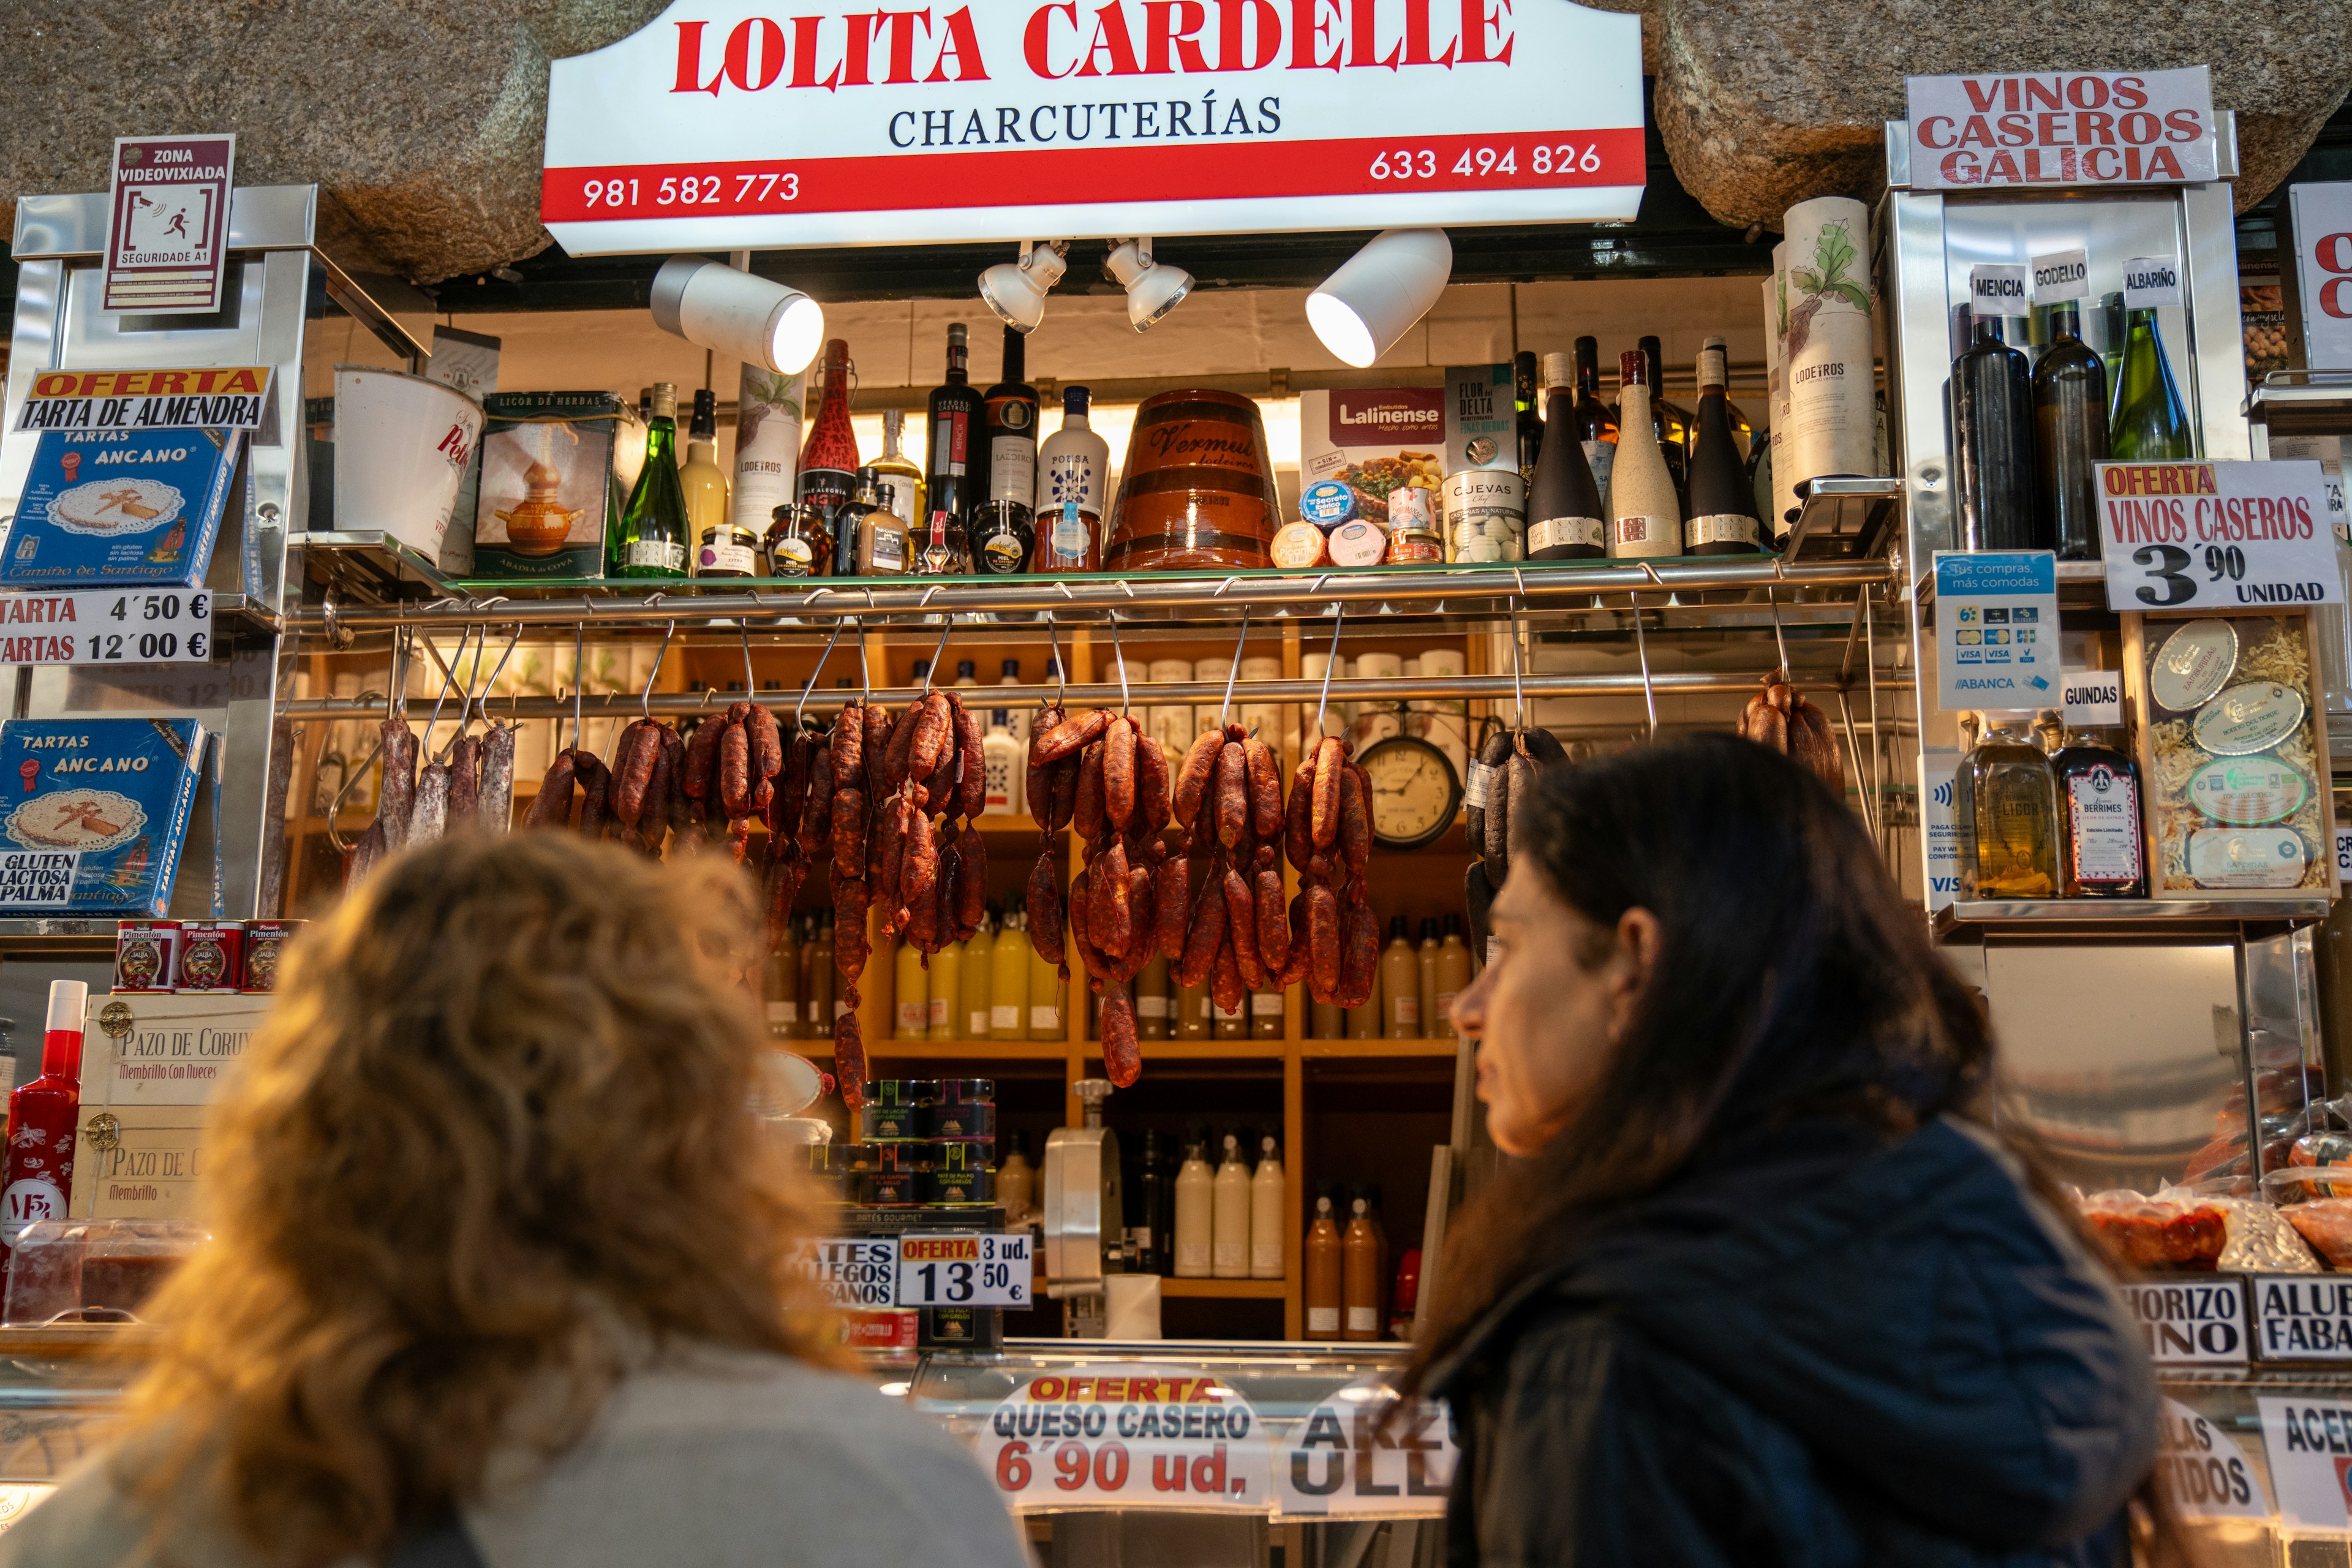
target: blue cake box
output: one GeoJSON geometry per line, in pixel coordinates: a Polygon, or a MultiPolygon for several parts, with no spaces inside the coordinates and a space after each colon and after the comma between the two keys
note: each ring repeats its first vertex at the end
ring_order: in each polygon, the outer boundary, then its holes
{"type": "Polygon", "coordinates": [[[0,552],[0,584],[26,588],[175,586],[191,591],[203,585],[236,474],[244,430],[167,426],[150,430],[54,430],[42,433],[18,508],[0,552]]]}
{"type": "Polygon", "coordinates": [[[166,912],[198,785],[206,731],[190,719],[19,720],[0,725],[0,916],[91,913],[125,917],[163,917],[166,912]]]}

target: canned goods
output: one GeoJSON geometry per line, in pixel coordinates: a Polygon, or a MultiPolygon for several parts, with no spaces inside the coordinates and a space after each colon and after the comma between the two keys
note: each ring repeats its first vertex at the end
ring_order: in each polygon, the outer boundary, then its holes
{"type": "Polygon", "coordinates": [[[923,1201],[919,1185],[924,1179],[912,1173],[863,1172],[848,1178],[852,1203],[873,1207],[910,1206],[923,1201]]]}
{"type": "Polygon", "coordinates": [[[1349,485],[1334,480],[1325,480],[1307,486],[1300,498],[1301,519],[1327,531],[1359,515],[1356,493],[1349,485]]]}
{"type": "Polygon", "coordinates": [[[943,1101],[923,1109],[919,1114],[926,1136],[935,1139],[993,1139],[997,1130],[997,1110],[993,1104],[961,1104],[943,1101]]]}
{"type": "Polygon", "coordinates": [[[183,924],[174,921],[126,921],[119,923],[117,957],[112,986],[114,992],[169,992],[176,985],[178,955],[183,924]]]}
{"type": "Polygon", "coordinates": [[[249,993],[274,993],[280,957],[283,945],[302,921],[245,921],[244,976],[241,990],[249,993]]]}
{"type": "Polygon", "coordinates": [[[1441,486],[1444,533],[1454,562],[1516,561],[1524,558],[1527,483],[1517,473],[1490,469],[1466,469],[1446,477],[1441,486]]]}
{"type": "Polygon", "coordinates": [[[919,1178],[924,1203],[939,1205],[983,1205],[992,1202],[994,1195],[994,1173],[986,1169],[961,1173],[935,1172],[919,1178]]]}
{"type": "Polygon", "coordinates": [[[183,924],[177,983],[173,989],[181,994],[236,993],[242,986],[244,931],[240,922],[198,923],[183,924]]]}
{"type": "Polygon", "coordinates": [[[923,1145],[926,1168],[936,1173],[959,1173],[992,1170],[995,1164],[993,1140],[936,1140],[923,1145]]]}

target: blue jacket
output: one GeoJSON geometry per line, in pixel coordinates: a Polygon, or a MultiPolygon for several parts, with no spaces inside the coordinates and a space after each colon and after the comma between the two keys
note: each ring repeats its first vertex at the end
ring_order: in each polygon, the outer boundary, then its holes
{"type": "Polygon", "coordinates": [[[1948,1118],[1895,1144],[1854,1123],[1816,1121],[1741,1138],[1594,1226],[1562,1261],[1515,1288],[1433,1372],[1428,1390],[1453,1401],[1463,1453],[1449,1508],[1449,1555],[1458,1568],[1675,1564],[1701,1568],[2114,1564],[2126,1562],[2121,1510],[2156,1454],[2158,1398],[2138,1331],[2075,1235],[2024,1188],[1987,1134],[1948,1118]]]}

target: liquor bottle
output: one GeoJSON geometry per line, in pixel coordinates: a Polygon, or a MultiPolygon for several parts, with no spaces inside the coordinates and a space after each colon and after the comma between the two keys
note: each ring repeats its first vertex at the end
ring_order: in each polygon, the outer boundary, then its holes
{"type": "Polygon", "coordinates": [[[1027,571],[1034,542],[1034,503],[1037,487],[1039,402],[1036,390],[1024,380],[1024,336],[1009,325],[1004,328],[1001,380],[985,393],[982,416],[989,466],[985,490],[976,500],[967,529],[974,568],[983,574],[1014,574],[1027,571]]]}
{"type": "Polygon", "coordinates": [[[1573,426],[1601,500],[1600,516],[1607,519],[1611,480],[1617,447],[1619,429],[1615,413],[1598,397],[1599,372],[1597,338],[1583,335],[1575,340],[1576,395],[1573,411],[1573,426]]]}
{"type": "Polygon", "coordinates": [[[1318,1184],[1312,1221],[1302,1247],[1303,1273],[1304,1338],[1312,1341],[1336,1341],[1341,1337],[1344,1296],[1343,1275],[1344,1243],[1335,1216],[1330,1184],[1318,1184]]]}
{"type": "MultiPolygon", "coordinates": [[[[1674,476],[1667,466],[1664,447],[1657,440],[1621,439],[1613,469],[1610,500],[1611,518],[1608,556],[1633,559],[1671,556],[1680,552],[1682,518],[1674,476]]],[[[1654,428],[1649,405],[1650,390],[1644,356],[1637,350],[1621,355],[1621,430],[1633,432],[1654,428]]]]}
{"type": "Polygon", "coordinates": [[[839,527],[856,530],[854,560],[856,575],[904,575],[908,567],[908,531],[906,521],[888,502],[885,477],[877,466],[867,465],[857,471],[857,487],[850,505],[843,510],[839,527]]]}
{"type": "Polygon", "coordinates": [[[1573,435],[1578,418],[1575,395],[1570,378],[1567,355],[1547,353],[1543,362],[1548,421],[1558,438],[1542,442],[1527,505],[1526,558],[1531,562],[1594,558],[1605,555],[1608,532],[1605,504],[1585,455],[1592,445],[1612,445],[1584,442],[1573,435]]]}
{"type": "Polygon", "coordinates": [[[2121,367],[2113,393],[2108,423],[2108,457],[2116,461],[2187,460],[2196,457],[2198,443],[2166,357],[2154,308],[2137,308],[2126,310],[2127,326],[2121,367]]]}
{"type": "Polygon", "coordinates": [[[1169,1181],[1159,1132],[1147,1129],[1142,1135],[1135,1192],[1135,1209],[1138,1224],[1133,1227],[1136,1248],[1131,1272],[1164,1275],[1169,1271],[1171,1238],[1160,1224],[1160,1213],[1166,1204],[1169,1181]]]}
{"type": "MultiPolygon", "coordinates": [[[[828,539],[838,541],[845,531],[837,527],[836,514],[854,494],[856,471],[860,465],[850,410],[852,369],[846,341],[835,339],[826,342],[823,384],[817,413],[811,425],[800,456],[796,499],[822,510],[828,539]]],[[[817,562],[811,575],[851,575],[855,561],[846,552],[817,562]]]]}
{"type": "Polygon", "coordinates": [[[675,454],[676,384],[663,382],[650,390],[646,458],[625,508],[614,550],[614,572],[618,577],[635,579],[672,579],[687,577],[688,534],[684,496],[675,454]]]}
{"type": "Polygon", "coordinates": [[[1533,351],[1522,351],[1515,355],[1514,376],[1517,463],[1523,481],[1532,484],[1539,458],[1544,423],[1538,413],[1538,361],[1533,351]]]}
{"type": "Polygon", "coordinates": [[[2139,773],[2136,763],[2097,730],[2068,726],[2050,761],[2056,781],[2063,831],[2059,836],[2063,871],[2063,896],[2069,898],[2145,898],[2149,889],[2142,847],[2139,773]]]}
{"type": "Polygon", "coordinates": [[[1687,485],[1687,460],[1693,421],[1691,415],[1664,396],[1661,339],[1645,335],[1638,340],[1647,375],[1653,427],[1680,498],[1687,485]]]}
{"type": "Polygon", "coordinates": [[[1214,1278],[1237,1279],[1250,1276],[1251,1210],[1250,1167],[1240,1152],[1240,1139],[1230,1131],[1223,1137],[1223,1157],[1213,1180],[1212,1274],[1214,1278]]]}
{"type": "Polygon", "coordinates": [[[835,948],[837,933],[834,912],[830,909],[824,910],[810,948],[806,984],[803,987],[803,1038],[832,1039],[835,1018],[841,1008],[835,994],[835,948]]]}
{"type": "Polygon", "coordinates": [[[2031,379],[2036,433],[2035,460],[2039,506],[2037,535],[2052,543],[2062,560],[2096,560],[2101,554],[2095,464],[2107,458],[2105,374],[2104,362],[2079,336],[2079,306],[2070,300],[2053,306],[2050,319],[2051,342],[2033,368],[2031,379]]]}
{"type": "Polygon", "coordinates": [[[1981,317],[1973,322],[1973,342],[1953,363],[1949,384],[1954,480],[1958,490],[1958,518],[1954,538],[1958,548],[1969,551],[2050,549],[2038,522],[2034,472],[2031,375],[2025,355],[2003,343],[1998,320],[1981,317]]]}
{"type": "Polygon", "coordinates": [[[882,455],[868,466],[877,475],[883,507],[909,527],[924,517],[924,488],[922,469],[903,453],[904,410],[893,408],[883,411],[884,442],[882,455]]]}
{"type": "Polygon", "coordinates": [[[1954,795],[1959,899],[1968,900],[2054,898],[2059,886],[2057,790],[2050,758],[2032,740],[2030,729],[2032,712],[1984,711],[1980,735],[1956,772],[1954,795]]]}
{"type": "Polygon", "coordinates": [[[680,477],[691,539],[699,542],[711,537],[729,521],[729,484],[725,474],[716,462],[716,405],[713,391],[706,387],[694,392],[686,459],[680,477]]]}
{"type": "Polygon", "coordinates": [[[983,423],[983,405],[979,394],[969,386],[967,332],[963,323],[952,323],[948,330],[946,380],[929,397],[929,446],[925,476],[925,514],[912,520],[916,572],[927,574],[950,574],[964,571],[966,525],[976,498],[970,468],[972,445],[983,423]]]}
{"type": "Polygon", "coordinates": [[[1027,1137],[1024,1131],[1014,1130],[1009,1137],[1011,1147],[999,1170],[996,1185],[999,1204],[1004,1208],[1007,1224],[1015,1226],[1024,1226],[1034,1205],[1035,1171],[1027,1154],[1027,1137]]]}
{"type": "Polygon", "coordinates": [[[1759,521],[1764,521],[1773,547],[1777,549],[1787,530],[1786,523],[1778,523],[1769,518],[1775,483],[1772,469],[1772,437],[1769,426],[1756,431],[1746,462],[1745,470],[1751,500],[1759,521]]]}
{"type": "Polygon", "coordinates": [[[26,1226],[37,1221],[68,1217],[75,1167],[81,1058],[88,987],[84,982],[53,979],[49,987],[39,1076],[12,1090],[8,1102],[5,1166],[0,1168],[0,1263],[4,1263],[26,1226]]]}
{"type": "Polygon", "coordinates": [[[1108,443],[1090,427],[1090,392],[1085,385],[1065,387],[1062,427],[1044,441],[1038,453],[1034,515],[1035,543],[1033,569],[1042,573],[1099,571],[1102,539],[1103,496],[1109,463],[1108,443]]]}
{"type": "Polygon", "coordinates": [[[1286,1184],[1276,1139],[1270,1135],[1261,1138],[1260,1157],[1250,1182],[1250,1277],[1256,1279],[1279,1279],[1285,1277],[1284,1216],[1286,1184]]]}
{"type": "Polygon", "coordinates": [[[1725,339],[1706,338],[1696,364],[1701,393],[1696,427],[1693,439],[1688,483],[1690,505],[1683,533],[1685,549],[1692,555],[1717,555],[1751,552],[1760,548],[1760,522],[1754,510],[1754,494],[1732,426],[1732,410],[1727,395],[1725,339]]]}

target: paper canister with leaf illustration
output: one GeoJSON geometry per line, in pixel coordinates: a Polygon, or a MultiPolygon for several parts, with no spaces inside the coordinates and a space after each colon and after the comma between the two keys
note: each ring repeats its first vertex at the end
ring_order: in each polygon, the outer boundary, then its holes
{"type": "Polygon", "coordinates": [[[1875,393],[1872,319],[1874,303],[1867,209],[1858,200],[1823,196],[1791,206],[1785,215],[1786,311],[1784,367],[1789,396],[1789,484],[1829,475],[1870,475],[1876,472],[1875,393]]]}
{"type": "Polygon", "coordinates": [[[794,500],[807,377],[805,372],[786,375],[751,363],[742,364],[739,388],[734,476],[730,510],[731,523],[764,539],[772,524],[774,508],[794,500]]]}
{"type": "Polygon", "coordinates": [[[1790,413],[1787,349],[1787,246],[1785,241],[1774,247],[1772,275],[1765,280],[1766,335],[1770,346],[1770,423],[1771,525],[1776,543],[1792,526],[1797,502],[1794,491],[1794,469],[1790,449],[1790,413]]]}

